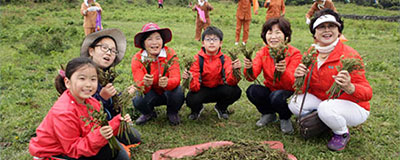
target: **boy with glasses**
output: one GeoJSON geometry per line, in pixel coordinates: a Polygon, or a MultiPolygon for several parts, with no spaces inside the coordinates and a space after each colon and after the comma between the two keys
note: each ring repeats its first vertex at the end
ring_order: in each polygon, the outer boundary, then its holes
{"type": "Polygon", "coordinates": [[[228,106],[232,104],[240,98],[241,94],[241,90],[237,85],[240,79],[236,79],[233,73],[233,69],[241,68],[241,64],[239,60],[231,61],[230,57],[225,55],[221,51],[223,40],[223,34],[221,30],[213,26],[211,26],[206,29],[202,35],[202,48],[194,57],[196,61],[192,65],[189,71],[185,71],[182,78],[186,79],[190,79],[190,83],[189,92],[186,98],[186,104],[192,111],[188,118],[194,120],[198,119],[204,108],[203,103],[217,102],[214,108],[217,113],[219,119],[228,119],[229,116],[227,110],[228,106]]]}

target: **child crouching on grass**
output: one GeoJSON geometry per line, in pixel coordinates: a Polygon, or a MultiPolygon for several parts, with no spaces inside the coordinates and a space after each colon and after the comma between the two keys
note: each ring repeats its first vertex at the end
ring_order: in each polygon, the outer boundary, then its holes
{"type": "Polygon", "coordinates": [[[229,56],[227,56],[221,52],[221,49],[223,41],[223,32],[215,26],[211,26],[206,29],[202,35],[202,48],[194,57],[196,61],[191,65],[190,71],[185,71],[182,78],[186,79],[190,79],[189,93],[187,94],[186,103],[192,112],[188,118],[194,120],[198,119],[203,109],[203,103],[217,102],[214,108],[217,113],[219,119],[228,119],[229,116],[227,110],[228,106],[232,104],[240,98],[241,94],[241,90],[237,85],[240,80],[234,77],[233,70],[235,69],[242,68],[239,59],[232,62],[229,56]]]}
{"type": "MultiPolygon", "coordinates": [[[[81,57],[90,57],[93,61],[101,70],[105,72],[110,71],[111,67],[114,67],[121,62],[124,56],[126,49],[126,39],[123,33],[118,29],[104,29],[97,32],[92,33],[85,37],[81,47],[81,57]]],[[[104,86],[102,86],[100,80],[98,82],[97,89],[93,97],[102,103],[104,111],[107,115],[107,120],[110,120],[121,112],[119,110],[114,108],[117,102],[113,102],[114,95],[118,97],[117,91],[112,83],[108,83],[104,86]]],[[[134,128],[130,127],[131,131],[129,135],[129,141],[123,139],[119,139],[123,144],[125,149],[129,152],[129,148],[136,147],[140,140],[140,135],[138,131],[134,128]]]]}
{"type": "MultiPolygon", "coordinates": [[[[67,65],[65,72],[61,71],[57,77],[55,82],[58,92],[62,93],[58,100],[57,100],[36,130],[36,136],[30,140],[29,151],[34,157],[34,159],[129,159],[128,154],[125,150],[121,149],[114,156],[108,143],[108,139],[117,134],[119,126],[121,121],[125,121],[131,124],[131,119],[128,114],[123,117],[119,114],[109,121],[109,125],[98,127],[91,131],[92,127],[96,124],[92,122],[87,124],[81,117],[89,117],[87,105],[91,105],[95,110],[100,111],[100,103],[92,96],[96,91],[98,83],[96,65],[90,59],[81,57],[71,60],[67,65]]],[[[123,147],[119,144],[120,148],[123,147]]]]}

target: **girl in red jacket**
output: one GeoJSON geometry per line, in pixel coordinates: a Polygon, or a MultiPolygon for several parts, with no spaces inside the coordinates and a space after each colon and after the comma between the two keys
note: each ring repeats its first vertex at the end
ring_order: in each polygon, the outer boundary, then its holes
{"type": "Polygon", "coordinates": [[[172,38],[172,34],[169,28],[160,28],[156,23],[147,23],[142,27],[142,31],[136,34],[134,40],[135,47],[142,49],[132,57],[131,64],[133,79],[140,87],[144,87],[144,96],[138,96],[133,99],[134,107],[139,110],[142,114],[136,121],[138,125],[143,124],[152,119],[157,117],[154,106],[167,105],[167,115],[169,120],[172,125],[177,125],[181,122],[178,113],[184,102],[184,95],[179,85],[180,83],[180,71],[178,59],[175,52],[172,48],[165,46],[166,43],[170,42],[172,38]],[[167,70],[166,67],[168,61],[172,62],[167,70]]]}
{"type": "Polygon", "coordinates": [[[98,112],[100,108],[100,103],[95,99],[91,97],[97,89],[97,73],[95,65],[89,58],[74,58],[67,64],[66,71],[61,71],[56,80],[56,88],[62,95],[60,96],[36,130],[36,137],[30,139],[29,150],[34,159],[78,159],[82,158],[87,159],[129,159],[128,154],[122,149],[112,158],[112,152],[108,144],[108,139],[117,134],[119,125],[121,120],[125,120],[127,122],[131,122],[130,116],[126,114],[123,119],[120,115],[115,116],[109,123],[109,125],[95,128],[92,132],[91,129],[95,123],[90,123],[86,126],[86,122],[82,120],[82,117],[89,117],[86,104],[92,105],[98,112]]]}
{"type": "MultiPolygon", "coordinates": [[[[361,124],[368,118],[370,109],[369,101],[372,97],[372,89],[366,78],[364,69],[357,70],[350,73],[345,70],[337,71],[336,66],[342,66],[340,58],[356,58],[362,60],[357,51],[339,41],[343,28],[343,22],[337,13],[330,9],[324,9],[316,14],[316,16],[312,19],[309,27],[316,43],[314,46],[317,51],[317,59],[313,68],[301,64],[295,69],[294,77],[300,77],[307,75],[306,80],[309,77],[308,72],[312,69],[312,73],[308,91],[305,100],[301,116],[309,114],[317,109],[319,118],[335,133],[327,145],[330,150],[337,151],[343,150],[350,139],[349,131],[347,126],[355,126],[361,124]],[[340,88],[342,93],[337,99],[329,99],[326,93],[335,81],[340,88]]],[[[300,107],[304,94],[299,94],[296,100],[293,98],[289,105],[290,110],[299,117],[300,107]]]]}
{"type": "Polygon", "coordinates": [[[194,120],[198,119],[203,109],[203,103],[217,102],[214,108],[217,114],[220,119],[228,119],[229,116],[227,110],[228,106],[232,104],[241,97],[241,90],[237,85],[240,80],[235,78],[233,74],[233,69],[242,68],[239,59],[232,62],[229,56],[227,56],[221,52],[223,34],[221,30],[213,26],[211,26],[206,29],[202,35],[202,44],[203,46],[199,52],[195,56],[196,61],[192,65],[189,71],[185,71],[182,78],[187,79],[191,79],[189,88],[190,90],[186,98],[186,105],[191,108],[192,112],[188,118],[194,120]]]}
{"type": "Polygon", "coordinates": [[[252,61],[248,59],[244,58],[244,73],[246,78],[250,81],[254,81],[261,72],[262,70],[265,81],[264,82],[265,86],[253,84],[246,91],[248,99],[254,104],[262,115],[255,125],[259,126],[263,126],[270,122],[276,121],[276,113],[279,113],[281,131],[285,133],[290,133],[294,131],[290,119],[292,114],[288,108],[288,105],[286,101],[293,93],[293,88],[294,78],[293,74],[295,69],[300,62],[301,58],[300,51],[289,44],[286,51],[287,55],[285,59],[277,63],[274,63],[274,59],[269,51],[270,48],[276,48],[287,39],[287,42],[290,42],[292,33],[290,23],[282,17],[279,18],[273,18],[267,21],[263,26],[261,36],[265,44],[267,45],[257,52],[256,56],[252,61]],[[282,74],[280,80],[273,83],[275,70],[280,71],[282,74]],[[248,68],[253,70],[254,77],[250,76],[247,72],[248,68]]]}

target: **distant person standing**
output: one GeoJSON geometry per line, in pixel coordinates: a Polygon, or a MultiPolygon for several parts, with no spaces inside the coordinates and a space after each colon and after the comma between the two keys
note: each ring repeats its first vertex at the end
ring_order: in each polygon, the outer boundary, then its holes
{"type": "Polygon", "coordinates": [[[96,26],[96,22],[97,14],[100,13],[101,13],[102,9],[99,3],[98,3],[94,0],[83,0],[85,1],[81,4],[81,8],[80,10],[81,14],[84,18],[84,22],[83,24],[85,35],[85,36],[91,33],[95,32],[96,26]]]}
{"type": "Polygon", "coordinates": [[[163,0],[158,0],[158,8],[163,8],[163,0]]]}
{"type": "Polygon", "coordinates": [[[196,22],[196,27],[195,40],[200,41],[201,35],[202,30],[205,30],[211,23],[209,15],[209,11],[213,10],[213,8],[210,3],[207,2],[207,0],[198,0],[198,4],[195,5],[192,9],[193,11],[197,11],[196,22]]]}
{"type": "Polygon", "coordinates": [[[337,11],[332,1],[330,0],[315,0],[317,1],[313,0],[315,1],[305,16],[306,18],[306,23],[308,24],[310,23],[310,19],[314,14],[315,13],[323,9],[328,8],[332,10],[337,13],[337,11]]]}
{"type": "MultiPolygon", "coordinates": [[[[240,38],[240,34],[242,26],[243,26],[243,32],[242,43],[244,46],[247,42],[249,34],[249,28],[251,20],[251,0],[239,0],[236,14],[236,28],[235,41],[235,45],[238,45],[240,38]]],[[[257,2],[258,1],[253,1],[253,5],[258,5],[258,3],[257,2]],[[256,2],[257,4],[254,4],[254,2],[256,2]]],[[[255,14],[258,14],[258,7],[255,11],[254,9],[255,14]]]]}
{"type": "Polygon", "coordinates": [[[285,5],[284,0],[266,0],[264,4],[264,7],[267,8],[266,17],[266,21],[267,21],[272,18],[277,18],[281,16],[284,16],[285,12],[285,5]]]}

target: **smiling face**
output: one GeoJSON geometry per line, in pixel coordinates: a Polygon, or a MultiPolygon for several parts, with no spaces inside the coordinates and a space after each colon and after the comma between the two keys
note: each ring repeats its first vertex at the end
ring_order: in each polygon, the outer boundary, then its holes
{"type": "Polygon", "coordinates": [[[214,35],[205,35],[204,40],[203,38],[202,44],[205,49],[207,54],[213,55],[217,54],[218,51],[221,46],[222,48],[222,42],[219,38],[218,36],[214,35]]]}
{"type": "Polygon", "coordinates": [[[277,23],[270,28],[272,29],[267,31],[265,36],[269,47],[274,48],[278,47],[280,43],[284,42],[285,35],[284,34],[280,29],[277,23]]]}
{"type": "Polygon", "coordinates": [[[89,48],[89,53],[92,58],[93,62],[100,67],[100,68],[105,69],[111,66],[114,62],[117,55],[115,52],[117,50],[115,42],[110,38],[104,38],[98,42],[94,48],[89,48]]]}
{"type": "Polygon", "coordinates": [[[317,26],[315,30],[315,34],[314,36],[316,40],[318,45],[324,47],[322,46],[327,46],[333,43],[340,35],[339,29],[337,25],[333,23],[329,22],[325,22],[327,23],[323,23],[317,26]]]}
{"type": "Polygon", "coordinates": [[[98,83],[97,74],[95,67],[89,64],[86,64],[77,70],[72,74],[70,79],[66,78],[64,80],[66,88],[68,88],[69,89],[71,94],[75,99],[78,103],[83,104],[85,99],[89,98],[96,92],[98,83]]]}
{"type": "Polygon", "coordinates": [[[154,58],[156,58],[160,53],[163,47],[163,40],[159,32],[155,32],[150,35],[150,36],[145,39],[144,44],[145,49],[149,55],[150,56],[154,58]]]}

